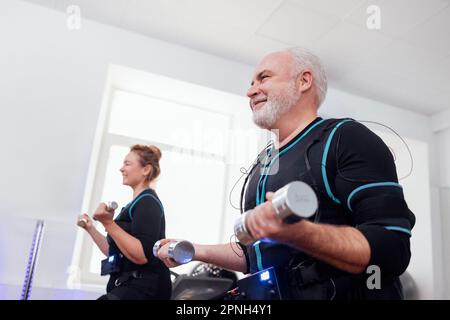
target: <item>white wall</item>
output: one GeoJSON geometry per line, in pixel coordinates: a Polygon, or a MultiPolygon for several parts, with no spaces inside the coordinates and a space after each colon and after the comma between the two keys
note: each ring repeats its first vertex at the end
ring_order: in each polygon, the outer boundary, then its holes
{"type": "Polygon", "coordinates": [[[450,169],[449,165],[450,161],[450,110],[437,114],[432,117],[432,128],[434,132],[434,152],[435,156],[432,170],[433,176],[432,185],[436,195],[436,200],[439,201],[437,205],[441,213],[441,219],[433,230],[441,236],[442,242],[440,247],[436,248],[437,254],[440,254],[443,260],[443,265],[439,284],[439,294],[446,299],[450,299],[450,277],[447,272],[450,268],[450,236],[448,232],[450,228],[450,169]]]}
{"type": "MultiPolygon", "coordinates": [[[[3,196],[0,205],[0,215],[12,224],[33,226],[35,218],[46,219],[49,224],[61,224],[61,230],[48,229],[47,236],[54,239],[47,259],[42,258],[39,265],[40,270],[52,270],[47,274],[42,274],[35,279],[35,287],[64,288],[66,272],[69,265],[76,233],[74,221],[80,210],[98,114],[100,109],[108,65],[111,63],[160,74],[237,94],[244,95],[248,87],[253,67],[135,34],[119,29],[86,20],[82,20],[82,29],[78,31],[67,31],[64,14],[16,0],[3,0],[0,12],[0,37],[1,41],[0,60],[0,108],[2,115],[0,119],[0,137],[3,150],[0,162],[3,172],[0,187],[3,196]]],[[[428,143],[432,139],[428,118],[387,105],[331,89],[327,100],[321,111],[329,116],[343,116],[380,121],[393,127],[403,135],[428,143]]],[[[1,232],[0,237],[0,255],[27,257],[32,234],[27,232],[10,234],[1,232]]],[[[0,284],[22,286],[25,258],[13,260],[14,266],[0,267],[0,284]]],[[[418,262],[433,276],[432,259],[423,259],[418,262]]],[[[434,288],[432,279],[424,290],[431,299],[434,288]]],[[[428,240],[428,253],[433,251],[428,240]]],[[[6,298],[17,299],[13,293],[6,298]]],[[[230,228],[230,221],[226,221],[226,228],[230,228]]],[[[435,219],[427,214],[424,219],[435,219]]]]}

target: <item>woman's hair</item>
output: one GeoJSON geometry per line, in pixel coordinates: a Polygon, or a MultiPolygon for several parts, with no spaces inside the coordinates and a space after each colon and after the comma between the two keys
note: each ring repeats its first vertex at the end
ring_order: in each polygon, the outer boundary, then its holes
{"type": "Polygon", "coordinates": [[[137,144],[130,147],[130,152],[135,152],[139,156],[140,164],[144,167],[151,164],[152,169],[149,176],[145,178],[147,182],[151,182],[159,176],[160,172],[160,168],[159,161],[161,158],[161,152],[159,148],[153,145],[141,145],[137,144]]]}

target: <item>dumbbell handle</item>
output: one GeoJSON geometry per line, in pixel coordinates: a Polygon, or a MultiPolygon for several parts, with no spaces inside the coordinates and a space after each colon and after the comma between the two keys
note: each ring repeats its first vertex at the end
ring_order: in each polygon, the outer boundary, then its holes
{"type": "Polygon", "coordinates": [[[85,218],[80,218],[77,223],[77,225],[83,228],[85,228],[88,222],[89,221],[85,218]]]}

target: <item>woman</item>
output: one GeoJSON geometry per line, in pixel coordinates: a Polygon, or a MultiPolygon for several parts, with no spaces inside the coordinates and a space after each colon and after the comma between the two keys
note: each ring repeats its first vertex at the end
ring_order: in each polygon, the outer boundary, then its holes
{"type": "Polygon", "coordinates": [[[123,184],[130,186],[133,190],[133,200],[123,208],[117,218],[113,220],[114,211],[109,211],[105,203],[100,204],[95,213],[93,218],[103,224],[107,232],[106,238],[95,228],[87,213],[81,217],[87,221],[84,227],[99,248],[107,257],[102,263],[102,274],[109,273],[110,277],[107,287],[107,293],[99,298],[101,300],[124,299],[170,299],[171,293],[171,283],[169,270],[160,260],[154,257],[152,252],[153,246],[156,241],[165,237],[165,219],[162,205],[154,189],[154,183],[160,172],[159,161],[161,157],[161,151],[156,146],[133,145],[126,157],[120,170],[123,177],[123,184]]]}

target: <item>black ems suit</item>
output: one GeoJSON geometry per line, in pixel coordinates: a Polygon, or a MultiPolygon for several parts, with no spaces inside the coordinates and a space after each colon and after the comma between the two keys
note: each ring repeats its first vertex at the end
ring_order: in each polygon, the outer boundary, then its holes
{"type": "Polygon", "coordinates": [[[269,148],[259,155],[259,160],[247,177],[244,200],[244,212],[264,202],[266,193],[270,191],[274,192],[292,181],[301,180],[313,187],[319,199],[319,210],[310,220],[318,223],[353,226],[359,230],[368,240],[371,251],[370,265],[377,265],[381,272],[381,289],[369,289],[366,283],[369,274],[365,273],[358,275],[348,273],[308,256],[300,251],[286,245],[272,242],[257,241],[252,245],[243,247],[248,267],[247,273],[254,273],[273,266],[286,272],[283,280],[289,285],[289,299],[402,299],[402,288],[398,277],[406,270],[410,259],[410,242],[411,230],[415,223],[415,218],[405,202],[402,189],[398,182],[393,156],[388,148],[380,138],[360,123],[351,119],[326,119],[317,118],[286,145],[279,149],[269,148]]]}
{"type": "Polygon", "coordinates": [[[171,295],[171,287],[170,272],[160,259],[154,257],[152,252],[154,243],[158,240],[165,238],[165,219],[162,205],[156,193],[151,189],[146,189],[139,194],[132,202],[122,209],[115,221],[122,229],[140,241],[144,250],[145,255],[148,261],[145,265],[139,265],[135,264],[129,260],[122,254],[112,238],[108,234],[107,239],[109,246],[109,258],[103,261],[104,263],[113,262],[117,268],[110,274],[110,278],[107,285],[107,294],[100,297],[99,300],[113,300],[118,299],[122,300],[161,299],[170,299],[171,295]]]}

